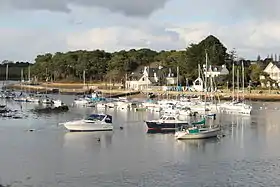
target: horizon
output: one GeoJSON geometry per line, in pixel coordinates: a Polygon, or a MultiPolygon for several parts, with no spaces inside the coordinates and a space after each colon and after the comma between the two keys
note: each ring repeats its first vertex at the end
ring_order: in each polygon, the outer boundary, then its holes
{"type": "Polygon", "coordinates": [[[17,0],[11,1],[5,0],[0,2],[1,17],[0,38],[0,59],[4,60],[33,62],[37,55],[48,53],[63,52],[82,50],[94,50],[99,49],[108,52],[144,48],[148,48],[157,51],[166,50],[182,50],[186,48],[192,43],[198,43],[210,34],[217,37],[228,50],[236,49],[238,56],[247,59],[256,59],[259,54],[263,59],[269,54],[277,54],[280,47],[278,32],[280,28],[278,19],[280,15],[276,8],[280,2],[272,0],[273,6],[263,0],[256,1],[250,0],[244,2],[240,0],[228,1],[216,0],[210,3],[200,0],[193,2],[189,0],[173,0],[135,1],[119,0],[115,4],[108,1],[68,0],[63,2],[55,1],[37,1],[17,0]]]}

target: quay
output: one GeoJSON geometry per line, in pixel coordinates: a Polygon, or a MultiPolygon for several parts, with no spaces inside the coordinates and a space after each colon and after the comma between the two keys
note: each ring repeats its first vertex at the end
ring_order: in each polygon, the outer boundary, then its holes
{"type": "MultiPolygon", "coordinates": [[[[11,84],[4,86],[4,89],[22,90],[28,92],[51,93],[58,93],[66,95],[82,95],[89,92],[91,89],[100,91],[105,97],[109,97],[114,98],[127,96],[132,97],[145,97],[150,93],[154,94],[157,98],[164,98],[168,95],[170,97],[175,97],[179,95],[183,95],[187,96],[194,95],[198,96],[199,95],[204,96],[204,93],[199,92],[187,91],[171,91],[153,90],[149,90],[145,91],[145,90],[140,91],[130,90],[125,90],[119,87],[117,89],[116,86],[112,89],[108,88],[111,86],[104,86],[104,84],[93,84],[87,85],[87,89],[83,87],[83,84],[77,83],[42,83],[34,85],[15,83],[16,84],[11,84]]],[[[273,102],[280,101],[280,93],[276,90],[245,90],[244,97],[245,100],[258,101],[262,101],[273,102]]],[[[232,93],[228,90],[222,90],[221,92],[217,92],[214,94],[217,100],[232,100],[232,93]]],[[[243,98],[243,94],[239,93],[239,98],[243,98]]]]}

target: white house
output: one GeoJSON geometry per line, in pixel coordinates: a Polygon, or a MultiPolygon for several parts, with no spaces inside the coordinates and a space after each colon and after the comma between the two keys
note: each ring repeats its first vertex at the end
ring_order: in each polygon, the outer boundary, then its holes
{"type": "Polygon", "coordinates": [[[192,88],[196,91],[200,91],[200,92],[204,90],[204,83],[202,79],[203,78],[198,77],[193,83],[193,84],[192,88]]]}
{"type": "MultiPolygon", "coordinates": [[[[158,86],[160,83],[160,72],[163,67],[159,66],[157,67],[159,68],[153,68],[147,67],[145,66],[143,70],[144,71],[136,72],[132,73],[129,79],[130,80],[126,80],[126,89],[137,90],[144,90],[150,87],[151,86],[158,86]]],[[[176,83],[177,78],[171,73],[171,69],[169,69],[169,73],[165,78],[167,85],[177,84],[176,83]]]]}
{"type": "MultiPolygon", "coordinates": [[[[269,75],[271,79],[275,80],[277,83],[279,87],[280,85],[280,63],[278,62],[270,62],[264,70],[264,72],[268,74],[269,75]]],[[[260,80],[264,80],[265,78],[265,76],[260,76],[260,80]]],[[[264,85],[262,82],[262,86],[269,86],[271,85],[264,85]]],[[[271,86],[276,86],[277,85],[273,85],[271,86]]]]}
{"type": "Polygon", "coordinates": [[[177,77],[175,77],[171,70],[171,68],[169,68],[169,72],[166,78],[166,84],[169,85],[173,85],[177,83],[177,77]]]}
{"type": "Polygon", "coordinates": [[[136,73],[133,73],[132,76],[132,80],[127,80],[126,83],[126,89],[138,90],[142,90],[146,89],[151,85],[154,83],[156,83],[160,80],[159,79],[157,75],[157,70],[156,72],[155,68],[149,68],[145,66],[142,74],[136,75],[136,73]]]}
{"type": "Polygon", "coordinates": [[[206,67],[205,69],[205,65],[203,65],[204,73],[207,77],[217,77],[223,75],[227,75],[229,74],[229,70],[226,67],[226,65],[218,66],[214,66],[210,65],[208,69],[206,70],[208,71],[205,71],[206,67]]]}

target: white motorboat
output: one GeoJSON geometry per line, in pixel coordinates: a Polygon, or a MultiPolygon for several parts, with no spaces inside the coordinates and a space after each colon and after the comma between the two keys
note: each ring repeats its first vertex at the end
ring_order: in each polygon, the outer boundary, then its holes
{"type": "Polygon", "coordinates": [[[131,104],[126,102],[118,102],[117,104],[117,108],[118,110],[122,110],[127,111],[125,110],[130,110],[131,106],[131,104]]]}
{"type": "Polygon", "coordinates": [[[26,102],[35,103],[39,103],[40,101],[40,99],[36,97],[30,96],[26,98],[26,102]]]}
{"type": "Polygon", "coordinates": [[[50,98],[46,97],[44,100],[43,98],[41,102],[43,103],[41,104],[49,105],[53,104],[53,100],[50,98]]]}
{"type": "Polygon", "coordinates": [[[14,101],[19,102],[26,102],[27,100],[27,98],[23,97],[16,97],[15,96],[14,101]]]}
{"type": "Polygon", "coordinates": [[[186,107],[182,108],[179,110],[179,115],[188,116],[192,116],[193,114],[193,113],[190,108],[186,107]]]}
{"type": "Polygon", "coordinates": [[[115,104],[112,102],[108,103],[106,103],[107,108],[115,108],[115,104]]]}
{"type": "Polygon", "coordinates": [[[99,131],[112,131],[113,129],[112,120],[112,116],[105,114],[91,114],[91,115],[84,119],[80,120],[72,121],[64,123],[61,124],[65,126],[66,130],[67,128],[69,131],[78,132],[99,131]]]}
{"type": "Polygon", "coordinates": [[[222,112],[231,113],[247,115],[250,115],[252,110],[252,106],[244,103],[242,102],[228,102],[221,104],[219,108],[220,111],[222,112]]]}
{"type": "Polygon", "coordinates": [[[63,105],[63,102],[60,100],[54,100],[52,101],[54,106],[55,107],[59,107],[63,105]]]}
{"type": "Polygon", "coordinates": [[[91,103],[90,99],[86,98],[77,98],[79,99],[75,99],[74,102],[75,105],[84,106],[86,106],[90,104],[91,103]]]}
{"type": "Polygon", "coordinates": [[[106,109],[106,103],[100,102],[96,104],[96,108],[99,109],[106,109]]]}

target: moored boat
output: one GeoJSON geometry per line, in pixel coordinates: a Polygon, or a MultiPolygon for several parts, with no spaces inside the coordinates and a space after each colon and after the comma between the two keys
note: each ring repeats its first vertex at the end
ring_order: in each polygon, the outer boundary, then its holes
{"type": "Polygon", "coordinates": [[[180,131],[176,132],[175,136],[177,140],[190,139],[200,139],[213,138],[218,136],[220,132],[220,128],[202,128],[192,127],[194,128],[189,128],[184,131],[180,131]]]}
{"type": "Polygon", "coordinates": [[[64,127],[70,131],[75,132],[79,132],[98,131],[112,131],[113,129],[112,120],[112,116],[105,114],[91,114],[86,118],[81,120],[71,121],[64,123],[61,124],[65,126],[64,127]]]}
{"type": "Polygon", "coordinates": [[[218,136],[221,130],[221,128],[217,126],[218,127],[213,128],[211,127],[207,127],[206,128],[205,123],[206,122],[205,117],[202,121],[198,122],[191,123],[191,125],[185,126],[185,125],[180,127],[178,131],[175,134],[175,138],[179,140],[190,139],[200,139],[213,138],[218,136]]]}
{"type": "Polygon", "coordinates": [[[39,114],[42,113],[40,114],[53,113],[60,113],[69,111],[69,107],[66,105],[62,105],[60,106],[53,106],[55,107],[50,106],[42,108],[36,108],[32,110],[30,111],[32,111],[39,114]]]}
{"type": "Polygon", "coordinates": [[[169,131],[173,131],[180,127],[184,125],[188,125],[189,123],[189,121],[180,120],[179,121],[178,116],[168,115],[163,115],[157,120],[150,120],[146,121],[146,124],[148,128],[148,130],[152,130],[169,131]]]}

